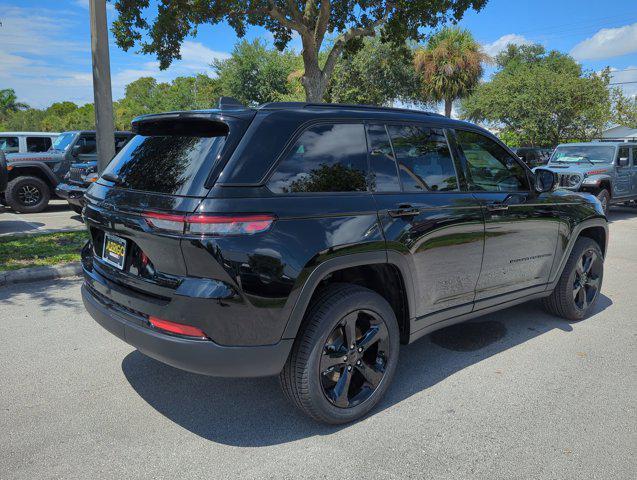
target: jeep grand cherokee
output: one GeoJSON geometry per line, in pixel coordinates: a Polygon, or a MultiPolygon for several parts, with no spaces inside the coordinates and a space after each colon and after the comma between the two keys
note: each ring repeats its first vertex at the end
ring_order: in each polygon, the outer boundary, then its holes
{"type": "Polygon", "coordinates": [[[343,423],[357,419],[374,407],[389,387],[397,365],[400,344],[408,344],[437,329],[540,297],[549,311],[573,321],[586,317],[600,295],[608,224],[596,198],[556,188],[556,175],[540,168],[535,174],[495,137],[477,126],[424,112],[328,104],[280,103],[249,109],[224,99],[217,110],[147,115],[133,121],[135,135],[86,193],[84,216],[92,241],[83,249],[83,300],[88,311],[102,326],[146,355],[178,368],[206,375],[244,377],[278,375],[284,392],[293,404],[320,422],[343,423]]]}

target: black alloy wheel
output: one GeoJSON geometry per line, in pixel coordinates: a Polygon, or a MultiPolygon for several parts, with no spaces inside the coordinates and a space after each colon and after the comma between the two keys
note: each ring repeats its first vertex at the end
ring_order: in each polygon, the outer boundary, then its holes
{"type": "Polygon", "coordinates": [[[334,283],[323,288],[314,298],[306,314],[289,357],[279,377],[282,388],[287,398],[303,412],[318,421],[333,424],[347,423],[361,418],[378,404],[391,383],[397,367],[400,339],[400,332],[395,313],[388,301],[377,293],[361,286],[343,283],[334,283]]]}
{"type": "Polygon", "coordinates": [[[348,408],[356,406],[368,399],[379,386],[384,377],[389,354],[389,333],[383,321],[374,312],[367,310],[357,310],[350,313],[343,318],[339,325],[334,328],[324,345],[320,363],[321,382],[324,395],[334,405],[341,408],[348,408]]]}
{"type": "Polygon", "coordinates": [[[573,299],[577,308],[581,310],[586,310],[590,304],[594,303],[598,295],[601,284],[601,277],[603,269],[603,262],[601,258],[593,248],[583,253],[576,265],[575,273],[576,273],[573,285],[573,299]]]}
{"type": "Polygon", "coordinates": [[[50,186],[40,178],[33,176],[18,176],[8,183],[5,193],[6,204],[19,213],[36,213],[44,210],[48,204],[50,197],[50,186]]]}
{"type": "Polygon", "coordinates": [[[599,297],[602,286],[604,261],[603,254],[599,244],[593,239],[586,237],[579,237],[575,243],[558,281],[551,295],[543,299],[543,303],[548,312],[569,320],[577,321],[585,318],[592,310],[599,297]]]}
{"type": "Polygon", "coordinates": [[[36,205],[41,201],[42,197],[42,193],[38,187],[32,184],[25,184],[19,188],[17,193],[20,203],[26,207],[30,207],[36,205]]]}

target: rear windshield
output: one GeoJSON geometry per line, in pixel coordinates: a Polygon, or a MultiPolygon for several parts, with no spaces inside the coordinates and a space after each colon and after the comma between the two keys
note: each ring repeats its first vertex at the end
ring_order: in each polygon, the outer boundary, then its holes
{"type": "Polygon", "coordinates": [[[225,142],[226,136],[199,137],[195,136],[163,135],[151,136],[137,135],[115,156],[104,172],[116,175],[121,180],[120,187],[134,190],[184,196],[196,196],[205,194],[202,190],[216,158],[225,142]]]}

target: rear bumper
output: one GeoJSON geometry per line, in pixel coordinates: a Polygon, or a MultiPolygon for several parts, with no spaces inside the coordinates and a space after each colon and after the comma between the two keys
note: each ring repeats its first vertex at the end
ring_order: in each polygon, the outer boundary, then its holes
{"type": "Polygon", "coordinates": [[[78,206],[83,208],[83,198],[86,191],[86,188],[82,186],[69,184],[65,183],[61,183],[56,186],[55,191],[56,195],[62,198],[67,200],[70,204],[78,206]]]}
{"type": "Polygon", "coordinates": [[[107,299],[98,297],[87,286],[82,285],[82,296],[85,307],[92,317],[109,332],[133,346],[146,355],[171,366],[194,373],[220,377],[257,377],[275,375],[281,371],[291,349],[293,340],[282,340],[275,345],[235,347],[221,346],[210,340],[185,339],[162,333],[151,328],[143,317],[124,311],[109,303],[107,299]]]}

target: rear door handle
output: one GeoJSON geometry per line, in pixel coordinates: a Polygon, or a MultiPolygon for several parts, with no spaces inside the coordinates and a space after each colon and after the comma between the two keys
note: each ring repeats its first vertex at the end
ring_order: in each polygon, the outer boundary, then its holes
{"type": "Polygon", "coordinates": [[[392,217],[411,217],[419,215],[420,212],[419,209],[407,204],[401,204],[398,209],[388,210],[388,214],[392,217]]]}
{"type": "Polygon", "coordinates": [[[503,202],[493,202],[487,204],[486,207],[488,211],[505,211],[509,209],[509,205],[503,202]]]}

